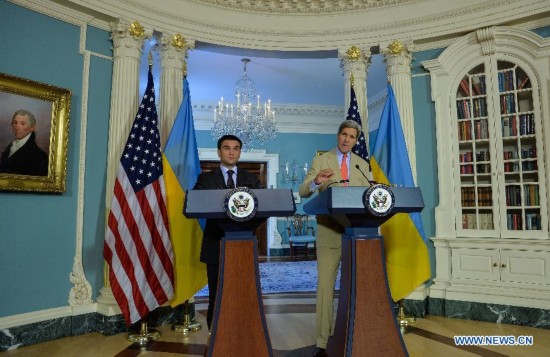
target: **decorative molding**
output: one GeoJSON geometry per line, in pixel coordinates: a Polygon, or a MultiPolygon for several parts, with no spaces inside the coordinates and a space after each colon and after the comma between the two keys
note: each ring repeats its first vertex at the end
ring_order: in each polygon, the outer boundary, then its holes
{"type": "MultiPolygon", "coordinates": [[[[87,280],[83,268],[82,260],[76,257],[74,259],[73,270],[70,274],[70,281],[73,285],[73,287],[70,291],[69,295],[68,302],[70,306],[80,306],[92,304],[92,289],[91,285],[87,280]]],[[[80,248],[80,255],[82,255],[82,251],[80,248]]],[[[82,246],[81,242],[79,246],[82,246]]]]}
{"type": "MultiPolygon", "coordinates": [[[[222,0],[199,1],[195,0],[180,0],[180,5],[175,9],[171,1],[161,0],[154,3],[144,0],[75,0],[61,4],[54,2],[41,3],[37,0],[31,0],[31,5],[54,15],[67,13],[79,17],[77,9],[86,12],[80,15],[87,22],[98,21],[103,23],[110,18],[127,17],[140,21],[145,28],[153,28],[160,32],[181,33],[202,42],[234,47],[264,50],[307,51],[334,49],[349,46],[353,44],[367,46],[384,41],[390,41],[398,35],[412,41],[426,43],[459,36],[464,33],[479,28],[514,22],[533,21],[543,13],[550,10],[550,2],[537,0],[501,0],[450,2],[439,2],[427,9],[425,0],[397,1],[388,0],[382,1],[362,0],[350,2],[342,0],[317,2],[307,0],[285,1],[265,0],[223,1],[228,7],[219,6],[222,0]],[[300,3],[308,3],[312,6],[333,6],[341,10],[334,12],[300,12],[292,10],[300,3]],[[234,8],[248,4],[269,4],[269,13],[255,10],[257,5],[246,11],[234,8]],[[361,5],[369,3],[370,8],[360,9],[361,5]],[[258,15],[262,15],[262,21],[257,21],[258,15]],[[285,10],[277,12],[280,7],[285,10]]],[[[31,9],[23,0],[12,0],[31,9]]]]}
{"type": "Polygon", "coordinates": [[[81,34],[86,32],[86,27],[81,25],[80,48],[80,53],[84,56],[82,75],[82,85],[80,138],[79,155],[78,186],[78,192],[76,224],[76,241],[75,256],[73,260],[73,269],[69,277],[70,281],[73,285],[69,293],[68,302],[70,306],[80,306],[92,303],[92,286],[86,278],[82,262],[83,250],[83,234],[84,216],[85,184],[86,162],[87,124],[90,65],[90,53],[85,50],[86,40],[86,36],[81,34]]]}
{"type": "Polygon", "coordinates": [[[483,28],[476,31],[477,39],[480,43],[483,55],[493,55],[496,51],[495,34],[495,30],[493,26],[489,28],[483,28]]]}
{"type": "Polygon", "coordinates": [[[80,307],[64,307],[48,309],[19,314],[0,318],[0,330],[8,329],[14,327],[26,325],[43,321],[53,320],[59,318],[63,318],[69,316],[75,316],[84,314],[97,312],[97,307],[95,303],[80,307]]]}
{"type": "MultiPolygon", "coordinates": [[[[305,133],[334,134],[345,115],[344,109],[339,106],[307,105],[295,104],[280,104],[272,106],[276,114],[276,122],[278,133],[305,133]]],[[[210,130],[213,124],[213,110],[217,104],[216,102],[201,102],[193,104],[194,126],[196,130],[210,130]]]]}
{"type": "Polygon", "coordinates": [[[234,11],[236,10],[257,13],[299,14],[324,14],[343,13],[353,11],[371,10],[381,8],[398,6],[425,2],[425,0],[380,0],[376,1],[368,0],[360,0],[348,1],[344,0],[322,1],[316,2],[309,0],[277,1],[278,0],[241,0],[237,1],[217,0],[202,0],[201,3],[206,3],[215,6],[234,11]]]}

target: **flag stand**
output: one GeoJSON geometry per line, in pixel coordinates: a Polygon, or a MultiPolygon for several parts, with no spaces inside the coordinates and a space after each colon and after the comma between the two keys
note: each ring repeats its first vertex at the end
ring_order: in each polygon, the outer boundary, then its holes
{"type": "Polygon", "coordinates": [[[402,333],[406,327],[416,322],[416,318],[414,317],[407,317],[405,314],[403,304],[403,299],[402,299],[397,303],[399,303],[399,307],[397,316],[397,320],[399,324],[401,331],[402,333]]]}
{"type": "Polygon", "coordinates": [[[128,341],[133,342],[137,342],[141,346],[143,346],[147,344],[147,342],[151,341],[155,341],[159,339],[160,337],[160,332],[153,330],[149,331],[146,322],[142,322],[141,325],[141,331],[138,333],[129,333],[128,337],[128,341]]]}
{"type": "Polygon", "coordinates": [[[172,326],[172,330],[178,333],[182,333],[186,335],[192,332],[199,332],[202,328],[201,324],[193,319],[192,318],[189,312],[189,303],[187,299],[184,303],[183,324],[176,324],[172,326]]]}

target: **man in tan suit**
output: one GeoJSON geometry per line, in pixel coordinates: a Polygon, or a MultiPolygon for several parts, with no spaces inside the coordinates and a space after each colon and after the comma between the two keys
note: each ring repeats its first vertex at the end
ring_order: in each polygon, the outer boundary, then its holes
{"type": "MultiPolygon", "coordinates": [[[[361,128],[358,123],[352,120],[346,120],[340,125],[337,135],[337,145],[334,149],[314,158],[311,167],[299,189],[300,196],[305,198],[310,196],[317,191],[324,191],[327,187],[348,186],[369,186],[372,175],[367,162],[351,151],[355,145],[361,132],[361,128]]],[[[341,238],[344,228],[328,215],[317,215],[317,267],[318,273],[316,311],[316,348],[314,356],[327,356],[325,351],[329,335],[333,333],[334,324],[333,313],[334,290],[337,273],[341,257],[341,238]]]]}

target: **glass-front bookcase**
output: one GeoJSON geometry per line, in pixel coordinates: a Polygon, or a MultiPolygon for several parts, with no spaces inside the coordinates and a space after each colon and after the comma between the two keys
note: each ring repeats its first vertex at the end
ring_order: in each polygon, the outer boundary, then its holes
{"type": "Polygon", "coordinates": [[[540,208],[544,204],[540,188],[542,184],[539,175],[539,158],[541,138],[536,137],[540,134],[540,118],[537,118],[534,109],[534,95],[530,77],[520,66],[509,61],[496,60],[492,63],[483,63],[473,68],[461,79],[456,92],[456,133],[457,141],[456,174],[459,179],[456,195],[460,197],[457,221],[457,229],[467,235],[481,235],[491,237],[520,238],[527,235],[522,232],[531,231],[527,236],[531,237],[542,230],[542,216],[546,212],[540,208]]]}

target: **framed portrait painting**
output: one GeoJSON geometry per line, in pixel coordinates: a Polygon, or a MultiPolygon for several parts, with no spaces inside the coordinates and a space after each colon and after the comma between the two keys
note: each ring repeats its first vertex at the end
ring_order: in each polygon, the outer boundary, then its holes
{"type": "Polygon", "coordinates": [[[66,171],[71,95],[70,90],[57,87],[1,73],[0,74],[0,190],[11,191],[64,192],[66,188],[66,171]]]}

